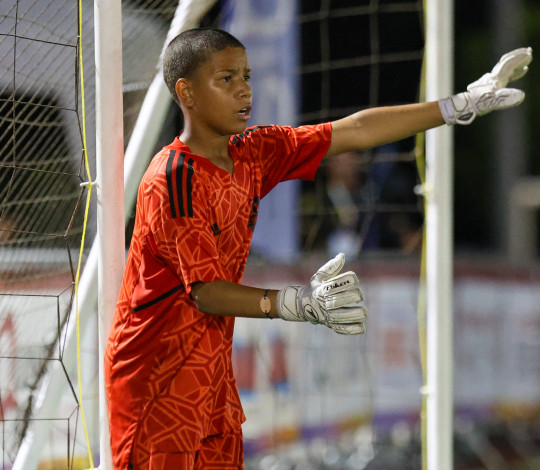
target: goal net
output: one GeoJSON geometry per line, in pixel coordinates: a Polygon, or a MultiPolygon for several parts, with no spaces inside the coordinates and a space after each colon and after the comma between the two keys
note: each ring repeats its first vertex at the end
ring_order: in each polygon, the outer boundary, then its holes
{"type": "MultiPolygon", "coordinates": [[[[1,1],[0,6],[0,310],[0,408],[3,468],[10,468],[22,440],[28,430],[38,391],[50,361],[62,361],[64,338],[61,333],[66,325],[73,302],[74,275],[83,224],[81,204],[85,189],[79,185],[88,179],[84,169],[79,107],[78,66],[77,3],[57,1],[45,6],[37,3],[1,1]]],[[[63,444],[51,446],[57,451],[61,448],[68,461],[73,455],[77,422],[77,401],[71,388],[64,401],[63,410],[49,421],[51,439],[63,444]]]]}

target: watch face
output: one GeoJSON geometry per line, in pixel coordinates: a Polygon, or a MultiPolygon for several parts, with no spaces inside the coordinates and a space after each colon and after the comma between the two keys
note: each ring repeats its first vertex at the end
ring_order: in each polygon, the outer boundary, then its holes
{"type": "Polygon", "coordinates": [[[269,298],[265,296],[260,300],[260,305],[261,311],[267,315],[270,312],[271,308],[271,302],[269,298]]]}

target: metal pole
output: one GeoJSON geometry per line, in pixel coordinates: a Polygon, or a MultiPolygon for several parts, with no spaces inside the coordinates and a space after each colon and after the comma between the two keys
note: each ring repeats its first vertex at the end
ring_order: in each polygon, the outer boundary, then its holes
{"type": "Polygon", "coordinates": [[[112,470],[112,459],[107,407],[105,398],[103,365],[105,348],[109,334],[122,278],[125,261],[123,153],[124,146],[123,133],[122,57],[121,0],[95,0],[94,7],[96,71],[96,142],[97,224],[99,253],[98,262],[98,289],[99,293],[98,308],[99,367],[100,441],[100,470],[112,470]]]}
{"type": "MultiPolygon", "coordinates": [[[[427,380],[426,384],[427,402],[427,470],[451,470],[453,466],[453,427],[452,416],[453,412],[452,303],[452,281],[453,221],[452,210],[453,158],[452,127],[445,126],[426,132],[426,234],[427,334],[427,380]]],[[[426,42],[426,100],[433,101],[452,94],[453,46],[453,0],[428,0],[426,8],[427,37],[426,42]]]]}

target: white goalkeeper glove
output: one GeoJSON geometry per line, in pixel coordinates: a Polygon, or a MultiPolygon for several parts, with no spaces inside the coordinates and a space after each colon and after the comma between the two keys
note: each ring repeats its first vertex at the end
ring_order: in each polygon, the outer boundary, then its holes
{"type": "Polygon", "coordinates": [[[365,328],[363,323],[367,316],[367,311],[363,306],[357,305],[364,299],[355,273],[351,271],[339,274],[345,263],[345,255],[341,253],[329,261],[313,275],[309,284],[304,286],[288,286],[278,292],[277,312],[280,318],[289,321],[308,321],[315,324],[322,324],[340,334],[347,335],[364,334],[365,328]]]}
{"type": "Polygon", "coordinates": [[[465,92],[440,100],[439,105],[443,118],[448,125],[455,124],[468,125],[478,116],[482,116],[492,111],[517,106],[524,100],[525,93],[519,89],[506,88],[507,84],[524,76],[528,70],[528,65],[532,60],[532,48],[528,47],[515,50],[503,55],[491,72],[484,75],[478,80],[470,84],[465,92]]]}

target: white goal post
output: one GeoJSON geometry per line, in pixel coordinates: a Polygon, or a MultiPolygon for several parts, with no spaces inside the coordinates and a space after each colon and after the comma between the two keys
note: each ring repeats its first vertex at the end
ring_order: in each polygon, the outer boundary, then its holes
{"type": "Polygon", "coordinates": [[[97,204],[98,284],[98,365],[100,464],[101,470],[109,470],[113,468],[104,380],[104,353],[111,327],[116,303],[122,279],[125,260],[125,219],[124,207],[123,166],[124,155],[122,71],[122,21],[121,0],[95,0],[94,5],[96,76],[96,158],[97,204]]]}
{"type": "MultiPolygon", "coordinates": [[[[453,444],[453,370],[452,325],[453,309],[452,302],[453,198],[453,135],[451,126],[444,126],[426,132],[426,185],[425,189],[426,205],[426,254],[427,328],[427,373],[425,393],[427,397],[427,470],[451,470],[453,466],[452,448],[453,444]]],[[[426,8],[426,101],[434,101],[452,94],[453,58],[453,0],[427,0],[426,8]]]]}

